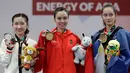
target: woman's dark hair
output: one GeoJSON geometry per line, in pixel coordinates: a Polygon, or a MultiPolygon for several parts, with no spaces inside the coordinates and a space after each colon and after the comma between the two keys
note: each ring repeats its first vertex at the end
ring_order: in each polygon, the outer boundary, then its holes
{"type": "MultiPolygon", "coordinates": [[[[27,15],[23,13],[19,13],[15,14],[12,18],[12,24],[14,22],[14,18],[19,17],[23,17],[25,20],[27,24],[27,26],[29,26],[28,22],[29,20],[27,15]]],[[[27,28],[25,32],[25,34],[28,34],[29,33],[29,29],[27,28]]]]}
{"type": "MultiPolygon", "coordinates": [[[[112,4],[108,3],[109,4],[104,5],[101,11],[102,14],[103,12],[103,10],[108,7],[111,7],[113,10],[116,16],[117,12],[117,10],[115,8],[112,4]]],[[[106,26],[105,22],[103,21],[104,26],[106,26]]],[[[115,20],[115,22],[116,22],[116,21],[115,20]]]]}
{"type": "Polygon", "coordinates": [[[109,3],[105,5],[104,5],[101,11],[102,14],[103,12],[103,10],[108,7],[111,7],[116,15],[117,11],[113,5],[109,3]]]}
{"type": "Polygon", "coordinates": [[[56,14],[60,11],[65,11],[68,15],[69,18],[69,12],[63,7],[59,7],[57,8],[56,8],[53,14],[54,14],[54,20],[56,16],[56,14]]]}

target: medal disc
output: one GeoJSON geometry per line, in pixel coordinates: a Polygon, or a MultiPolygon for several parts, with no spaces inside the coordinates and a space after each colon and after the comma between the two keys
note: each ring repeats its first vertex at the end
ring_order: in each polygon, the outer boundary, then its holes
{"type": "Polygon", "coordinates": [[[46,34],[46,39],[51,41],[53,38],[53,33],[49,32],[46,34]]]}

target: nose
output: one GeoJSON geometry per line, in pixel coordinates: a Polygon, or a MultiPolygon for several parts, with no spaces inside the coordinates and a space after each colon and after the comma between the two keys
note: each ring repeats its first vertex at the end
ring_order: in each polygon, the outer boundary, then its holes
{"type": "Polygon", "coordinates": [[[110,16],[107,16],[107,19],[110,19],[110,16]]]}
{"type": "Polygon", "coordinates": [[[17,27],[20,28],[21,28],[21,25],[19,23],[17,27]]]}
{"type": "Polygon", "coordinates": [[[64,22],[66,20],[62,19],[61,18],[61,22],[64,22]]]}

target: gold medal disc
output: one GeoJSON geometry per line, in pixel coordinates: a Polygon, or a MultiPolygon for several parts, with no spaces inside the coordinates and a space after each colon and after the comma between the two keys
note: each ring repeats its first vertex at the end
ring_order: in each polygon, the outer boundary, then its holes
{"type": "Polygon", "coordinates": [[[52,34],[54,33],[48,32],[46,35],[46,39],[50,41],[52,40],[54,35],[52,34]]]}

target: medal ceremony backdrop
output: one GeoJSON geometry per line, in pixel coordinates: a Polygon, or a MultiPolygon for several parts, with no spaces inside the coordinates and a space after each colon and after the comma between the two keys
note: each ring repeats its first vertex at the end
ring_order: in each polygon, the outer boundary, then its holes
{"type": "MultiPolygon", "coordinates": [[[[45,29],[51,30],[55,27],[55,23],[53,19],[53,12],[57,6],[62,6],[66,8],[70,11],[69,25],[66,27],[70,29],[81,38],[82,38],[81,33],[85,33],[85,35],[90,36],[103,27],[102,18],[101,20],[100,11],[102,8],[103,4],[109,3],[113,4],[116,9],[117,9],[118,13],[117,19],[116,21],[116,25],[119,25],[130,31],[130,0],[0,0],[0,40],[2,40],[4,33],[13,33],[11,19],[14,14],[19,13],[24,13],[28,15],[29,19],[29,27],[30,31],[29,36],[30,37],[33,39],[37,40],[40,32],[42,30],[47,30],[45,29]]],[[[2,66],[0,66],[0,73],[4,73],[4,70],[2,66]]]]}

